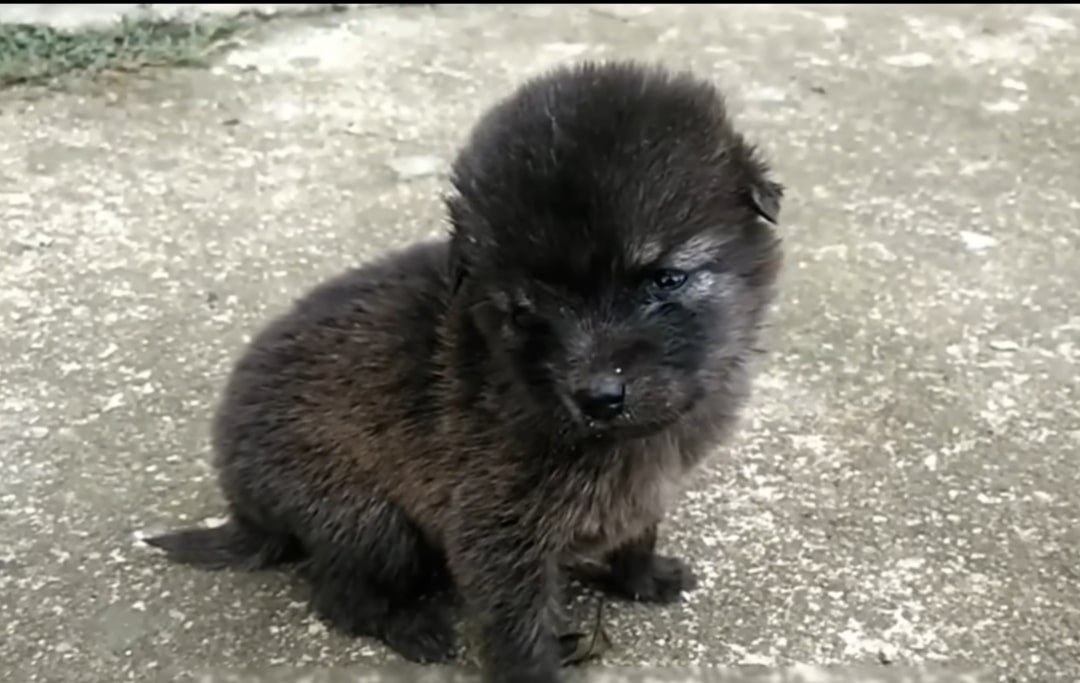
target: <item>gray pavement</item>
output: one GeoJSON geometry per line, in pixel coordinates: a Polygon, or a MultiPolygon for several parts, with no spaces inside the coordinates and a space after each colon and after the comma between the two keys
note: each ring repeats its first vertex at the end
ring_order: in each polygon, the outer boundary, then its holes
{"type": "Polygon", "coordinates": [[[751,667],[866,664],[881,672],[917,665],[990,667],[999,681],[1080,681],[1080,108],[1080,9],[1076,6],[500,6],[383,7],[277,22],[214,69],[118,78],[64,92],[0,91],[0,573],[0,682],[180,680],[201,669],[365,665],[393,659],[374,643],[332,635],[306,612],[302,586],[282,574],[207,574],[166,564],[135,540],[140,532],[222,514],[208,462],[207,420],[230,364],[251,332],[316,281],[383,249],[441,231],[442,166],[482,108],[528,74],[571,58],[631,56],[692,67],[725,85],[739,119],[768,153],[789,190],[783,216],[789,261],[752,412],[738,438],[701,473],[666,528],[665,545],[693,561],[704,581],[684,605],[665,609],[610,605],[611,665],[751,667]]]}

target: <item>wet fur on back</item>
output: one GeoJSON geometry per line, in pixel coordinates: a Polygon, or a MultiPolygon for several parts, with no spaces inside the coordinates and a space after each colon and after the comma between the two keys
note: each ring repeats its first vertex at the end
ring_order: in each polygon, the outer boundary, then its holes
{"type": "Polygon", "coordinates": [[[312,587],[312,605],[320,615],[345,632],[378,637],[409,659],[434,662],[454,655],[453,597],[460,596],[480,629],[486,682],[551,683],[559,679],[559,568],[585,556],[601,561],[600,586],[629,599],[668,603],[695,586],[693,571],[679,559],[656,555],[657,529],[691,470],[731,431],[750,390],[750,366],[781,262],[775,223],[783,192],[753,149],[732,127],[716,89],[692,76],[629,63],[569,66],[529,80],[482,116],[453,166],[449,239],[422,243],[393,252],[317,287],[255,338],[230,378],[214,424],[213,446],[231,521],[221,530],[184,530],[148,540],[178,561],[210,568],[260,568],[299,559],[312,587]]]}

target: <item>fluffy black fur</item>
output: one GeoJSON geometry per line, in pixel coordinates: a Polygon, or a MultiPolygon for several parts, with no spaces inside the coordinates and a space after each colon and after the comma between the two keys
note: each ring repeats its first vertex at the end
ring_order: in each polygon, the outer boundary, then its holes
{"type": "Polygon", "coordinates": [[[685,562],[656,554],[657,529],[689,472],[729,434],[749,393],[751,361],[782,260],[774,230],[783,190],[728,119],[720,93],[695,76],[627,63],[572,65],[530,80],[483,115],[453,166],[449,240],[423,243],[395,252],[317,287],[258,336],[235,368],[214,424],[216,462],[232,519],[223,530],[184,530],[149,540],[179,561],[206,567],[260,568],[303,557],[316,611],[345,632],[380,637],[409,659],[439,661],[454,654],[453,597],[459,595],[480,627],[487,683],[552,683],[559,678],[560,568],[599,559],[601,586],[628,599],[670,603],[696,583],[685,562]]]}

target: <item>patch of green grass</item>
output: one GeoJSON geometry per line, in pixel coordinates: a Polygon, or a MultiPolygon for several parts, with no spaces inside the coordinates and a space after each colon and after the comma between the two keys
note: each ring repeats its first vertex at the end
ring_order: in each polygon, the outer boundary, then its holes
{"type": "Polygon", "coordinates": [[[0,24],[0,88],[18,84],[38,84],[63,76],[79,74],[95,74],[105,71],[133,71],[149,67],[190,67],[207,65],[211,57],[229,45],[236,34],[251,23],[251,17],[212,17],[190,22],[140,18],[127,18],[107,28],[69,32],[42,26],[19,24],[0,24]]]}

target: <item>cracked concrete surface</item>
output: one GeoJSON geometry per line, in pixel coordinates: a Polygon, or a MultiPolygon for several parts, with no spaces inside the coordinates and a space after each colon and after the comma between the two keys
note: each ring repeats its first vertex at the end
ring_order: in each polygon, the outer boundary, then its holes
{"type": "Polygon", "coordinates": [[[789,190],[783,217],[789,261],[754,405],[740,434],[697,478],[665,530],[666,548],[690,558],[704,582],[684,605],[666,609],[611,605],[612,665],[778,666],[868,664],[883,671],[920,664],[990,667],[998,681],[1080,681],[1080,385],[1080,88],[1080,11],[1077,6],[505,5],[384,7],[279,22],[213,69],[117,78],[65,92],[8,90],[0,98],[0,681],[175,681],[204,669],[365,664],[391,659],[378,645],[329,633],[305,612],[302,588],[282,574],[207,574],[168,565],[134,541],[139,531],[222,514],[208,465],[207,419],[230,364],[251,332],[317,280],[393,245],[440,232],[444,165],[480,110],[527,75],[566,59],[630,56],[692,67],[722,83],[742,124],[763,146],[789,190]]]}

